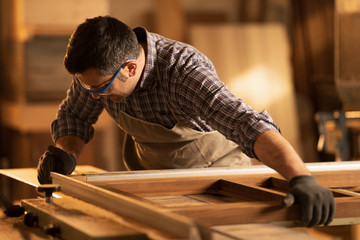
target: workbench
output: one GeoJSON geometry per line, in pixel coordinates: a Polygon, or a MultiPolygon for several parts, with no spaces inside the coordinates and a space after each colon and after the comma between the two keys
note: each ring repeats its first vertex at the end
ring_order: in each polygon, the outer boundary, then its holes
{"type": "MultiPolygon", "coordinates": [[[[309,240],[332,239],[330,236],[322,233],[308,232],[304,230],[294,230],[269,224],[243,224],[245,225],[229,226],[222,228],[229,233],[227,234],[234,234],[234,236],[242,236],[241,240],[282,240],[286,239],[299,240],[309,240]]],[[[38,227],[29,227],[24,224],[24,216],[16,218],[9,218],[0,213],[0,239],[13,240],[55,240],[59,238],[46,234],[44,230],[38,227]]],[[[176,239],[171,236],[156,232],[150,232],[155,230],[141,228],[149,234],[146,236],[140,233],[136,236],[136,231],[129,231],[125,229],[121,232],[122,228],[118,228],[122,235],[128,233],[135,234],[132,236],[127,236],[123,238],[113,238],[116,239],[176,239]]],[[[213,239],[227,239],[219,237],[213,239]]],[[[134,228],[142,229],[138,226],[134,228]]],[[[232,240],[237,238],[228,238],[232,240]]],[[[93,239],[101,239],[95,237],[93,239]]],[[[108,229],[108,227],[103,229],[108,229]]]]}
{"type": "MultiPolygon", "coordinates": [[[[17,219],[1,219],[1,226],[11,227],[7,231],[16,231],[16,235],[42,237],[39,233],[29,234],[28,229],[37,231],[41,228],[55,236],[64,239],[229,239],[297,239],[319,239],[303,229],[286,227],[295,227],[300,215],[298,204],[288,208],[281,207],[281,199],[285,196],[287,184],[276,172],[264,166],[254,166],[241,168],[162,170],[123,172],[84,173],[68,176],[52,173],[53,182],[61,186],[61,192],[54,194],[52,205],[48,203],[43,198],[27,199],[21,200],[21,205],[36,217],[25,226],[17,219]]],[[[353,188],[360,185],[360,162],[349,162],[348,163],[316,164],[306,164],[310,170],[320,183],[333,191],[337,205],[337,211],[332,226],[349,226],[360,223],[360,196],[353,188]]],[[[36,178],[36,169],[10,169],[0,171],[4,175],[17,178],[30,183],[36,178]]]]}

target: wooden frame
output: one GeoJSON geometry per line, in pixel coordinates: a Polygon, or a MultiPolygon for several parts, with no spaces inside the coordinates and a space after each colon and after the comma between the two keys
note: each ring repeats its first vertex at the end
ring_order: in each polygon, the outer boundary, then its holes
{"type": "MultiPolygon", "coordinates": [[[[123,216],[128,217],[158,229],[180,237],[188,238],[194,231],[198,234],[204,234],[215,229],[215,226],[224,225],[252,223],[270,223],[293,225],[300,219],[300,211],[298,203],[286,209],[281,205],[281,201],[286,194],[288,183],[270,168],[259,166],[247,168],[231,169],[200,169],[124,172],[97,174],[90,174],[72,177],[68,177],[53,173],[53,182],[61,185],[64,192],[112,211],[123,216]]],[[[337,210],[332,225],[339,225],[360,223],[360,198],[356,188],[360,183],[360,162],[355,162],[328,165],[316,164],[307,165],[317,179],[319,183],[331,189],[335,197],[337,210]]]]}

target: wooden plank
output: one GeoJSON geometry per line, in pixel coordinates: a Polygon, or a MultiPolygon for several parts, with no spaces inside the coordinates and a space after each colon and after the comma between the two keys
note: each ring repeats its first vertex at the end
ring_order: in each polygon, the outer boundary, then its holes
{"type": "Polygon", "coordinates": [[[228,181],[224,180],[219,180],[220,186],[221,184],[220,190],[219,192],[225,195],[229,195],[231,196],[238,197],[238,198],[250,201],[264,201],[264,199],[269,200],[280,200],[280,201],[284,198],[286,194],[281,192],[276,191],[262,187],[246,185],[228,181]]]}
{"type": "Polygon", "coordinates": [[[55,173],[52,174],[54,184],[58,184],[61,185],[62,191],[96,205],[112,211],[113,212],[146,224],[150,226],[178,237],[188,238],[193,232],[193,227],[194,225],[192,220],[186,217],[168,212],[162,210],[133,198],[115,193],[108,190],[85,183],[75,179],[55,173]]]}
{"type": "Polygon", "coordinates": [[[331,189],[334,194],[334,196],[341,197],[346,197],[344,196],[351,197],[355,197],[360,199],[360,194],[356,192],[350,190],[342,189],[331,189]]]}
{"type": "MultiPolygon", "coordinates": [[[[40,184],[39,183],[37,179],[37,172],[36,168],[14,168],[10,169],[0,169],[0,174],[14,179],[27,184],[31,186],[36,187],[40,184]]],[[[74,174],[80,174],[74,177],[79,178],[81,178],[81,174],[88,173],[95,173],[97,174],[106,172],[105,170],[95,167],[87,165],[79,165],[75,167],[74,174]]]]}
{"type": "Polygon", "coordinates": [[[300,218],[300,211],[298,206],[293,206],[289,208],[283,208],[280,201],[268,201],[266,202],[248,202],[234,203],[220,204],[208,206],[204,206],[184,207],[172,209],[172,212],[186,216],[197,221],[207,226],[229,225],[234,224],[260,223],[264,223],[282,221],[294,221],[300,218]]]}
{"type": "MultiPolygon", "coordinates": [[[[145,182],[143,178],[127,179],[111,180],[95,182],[93,179],[90,183],[100,186],[119,190],[141,196],[179,195],[203,193],[209,191],[210,188],[216,189],[216,183],[219,178],[223,179],[225,181],[235,182],[254,187],[265,187],[270,189],[261,189],[269,192],[273,189],[282,192],[288,192],[288,182],[280,178],[278,174],[241,174],[239,175],[210,175],[209,177],[203,176],[178,177],[158,178],[154,179],[150,177],[145,182]]],[[[335,173],[315,172],[312,173],[320,184],[326,187],[334,188],[335,187],[341,187],[339,188],[360,186],[360,171],[351,171],[337,171],[336,174],[336,178],[332,177],[335,173]]],[[[184,171],[184,175],[186,175],[186,171],[184,171]]],[[[272,192],[272,193],[279,194],[279,193],[272,192]]]]}
{"type": "MultiPolygon", "coordinates": [[[[339,170],[331,171],[324,172],[324,171],[311,172],[312,174],[320,185],[331,188],[338,187],[338,188],[345,187],[353,187],[360,186],[360,171],[355,169],[342,170],[340,168],[339,170]]],[[[279,179],[278,177],[270,177],[268,181],[263,184],[268,187],[272,187],[279,190],[288,191],[288,182],[283,179],[279,179]]]]}
{"type": "Polygon", "coordinates": [[[27,184],[31,186],[36,187],[40,184],[39,183],[37,179],[37,170],[34,168],[23,168],[19,169],[16,168],[12,169],[0,169],[0,174],[14,179],[27,184]]]}
{"type": "Polygon", "coordinates": [[[60,232],[58,236],[65,240],[76,239],[126,239],[148,239],[146,234],[139,232],[124,225],[120,218],[114,214],[101,208],[72,197],[62,194],[60,198],[55,199],[53,204],[46,203],[44,199],[39,198],[35,199],[22,200],[22,206],[29,212],[38,217],[38,226],[44,229],[48,227],[50,223],[59,228],[60,232]]]}
{"type": "Polygon", "coordinates": [[[203,205],[207,203],[205,202],[195,198],[190,197],[190,196],[179,195],[177,196],[164,196],[146,197],[145,199],[159,204],[163,206],[170,207],[175,207],[192,206],[203,205]]]}
{"type": "Polygon", "coordinates": [[[338,188],[345,187],[353,187],[360,186],[360,171],[355,169],[353,170],[341,170],[325,173],[327,172],[314,172],[313,174],[316,178],[319,184],[320,184],[327,187],[340,187],[338,188]]]}
{"type": "Polygon", "coordinates": [[[171,179],[165,180],[161,179],[157,180],[153,180],[143,181],[145,180],[137,181],[121,181],[103,184],[95,184],[102,187],[116,189],[122,191],[131,193],[140,196],[157,196],[166,194],[167,195],[179,195],[203,193],[214,184],[217,180],[217,178],[209,179],[203,178],[198,181],[193,181],[193,179],[181,179],[183,180],[175,179],[171,179]]]}
{"type": "Polygon", "coordinates": [[[217,230],[226,233],[231,239],[252,240],[290,240],[288,239],[295,240],[320,240],[320,239],[324,240],[329,238],[320,238],[312,236],[305,232],[302,232],[291,229],[278,226],[271,224],[244,224],[240,225],[220,226],[212,227],[213,230],[217,230]]]}
{"type": "Polygon", "coordinates": [[[206,194],[195,194],[187,195],[188,197],[199,200],[200,201],[204,202],[204,204],[215,204],[228,202],[228,199],[225,199],[221,196],[213,196],[215,195],[204,193],[206,194]]]}
{"type": "MultiPolygon", "coordinates": [[[[84,199],[89,199],[106,208],[126,215],[138,219],[146,215],[150,215],[154,218],[160,217],[159,221],[151,223],[155,225],[166,223],[168,216],[175,225],[179,224],[182,232],[190,231],[188,226],[194,221],[208,227],[225,224],[261,223],[268,222],[295,225],[296,220],[300,219],[300,210],[297,203],[289,208],[282,208],[282,200],[288,189],[288,184],[278,173],[265,173],[261,170],[259,174],[249,174],[245,168],[241,170],[242,174],[235,175],[233,171],[227,172],[228,169],[223,169],[207,171],[205,168],[200,176],[194,176],[195,170],[183,170],[165,171],[166,177],[159,175],[159,171],[155,171],[155,176],[151,176],[153,171],[142,171],[138,173],[125,174],[125,178],[119,173],[105,176],[105,180],[100,177],[100,182],[93,179],[89,182],[97,184],[96,191],[90,188],[96,186],[89,184],[81,186],[80,181],[74,185],[73,180],[59,175],[53,175],[54,179],[59,178],[69,189],[65,187],[64,191],[68,191],[84,199]],[[117,195],[101,191],[102,187],[114,189],[117,195]],[[123,204],[129,211],[116,209],[123,204]],[[231,200],[226,199],[227,196],[235,198],[231,200]],[[179,221],[178,216],[186,218],[179,221]],[[94,194],[95,192],[98,196],[88,196],[94,194]],[[113,176],[120,176],[117,180],[113,176]],[[79,192],[78,185],[82,188],[79,192]],[[144,213],[139,213],[144,209],[144,213]]],[[[356,194],[350,194],[334,189],[337,207],[335,218],[332,224],[349,224],[358,223],[360,218],[360,200],[356,194]]],[[[345,167],[340,171],[330,166],[331,171],[325,171],[325,166],[317,172],[312,172],[315,177],[319,179],[319,183],[327,186],[345,188],[359,185],[359,170],[344,170],[351,169],[345,167]]],[[[170,230],[176,235],[178,230],[170,230]]],[[[144,222],[152,221],[148,217],[144,222]]],[[[254,168],[247,168],[251,172],[254,168]]]]}
{"type": "MultiPolygon", "coordinates": [[[[206,226],[212,226],[236,224],[259,223],[266,223],[271,222],[273,223],[286,221],[295,223],[296,221],[300,219],[300,209],[298,203],[289,208],[283,208],[281,205],[281,201],[267,201],[265,202],[255,202],[233,203],[222,204],[207,206],[181,207],[182,208],[172,209],[172,212],[184,215],[206,226]]],[[[339,224],[343,225],[351,223],[351,224],[360,223],[360,203],[359,199],[355,199],[350,197],[336,198],[336,209],[335,218],[340,219],[339,224]]],[[[336,220],[330,225],[337,225],[336,220]]]]}
{"type": "MultiPolygon", "coordinates": [[[[213,168],[175,169],[153,170],[123,171],[111,172],[100,174],[82,174],[86,179],[86,181],[93,184],[111,182],[115,180],[129,180],[134,181],[138,179],[165,179],[197,177],[204,177],[208,178],[212,176],[216,177],[231,176],[242,176],[246,175],[246,177],[256,175],[263,175],[269,177],[276,177],[281,178],[274,170],[264,165],[257,165],[249,167],[225,168],[227,167],[219,168],[213,168]]],[[[318,174],[325,172],[325,176],[332,172],[337,174],[340,172],[354,171],[356,172],[360,170],[360,161],[351,161],[347,162],[334,162],[312,163],[305,163],[310,172],[318,174]]],[[[332,180],[336,182],[336,179],[332,180]]]]}
{"type": "Polygon", "coordinates": [[[289,189],[289,184],[286,180],[274,177],[270,177],[266,182],[264,182],[263,186],[265,186],[269,188],[272,188],[280,190],[287,192],[289,189]]]}
{"type": "MultiPolygon", "coordinates": [[[[267,187],[267,188],[279,190],[285,193],[288,192],[289,188],[289,186],[288,182],[283,179],[281,179],[272,177],[270,178],[264,182],[263,186],[267,187]]],[[[341,189],[329,189],[333,192],[333,196],[336,197],[356,196],[355,195],[355,193],[341,189]]],[[[344,175],[349,176],[349,174],[348,173],[344,173],[344,175]]]]}

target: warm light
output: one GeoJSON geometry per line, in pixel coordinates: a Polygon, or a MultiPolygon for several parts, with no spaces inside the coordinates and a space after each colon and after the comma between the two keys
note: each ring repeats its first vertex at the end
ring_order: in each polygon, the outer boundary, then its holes
{"type": "Polygon", "coordinates": [[[235,95],[244,100],[258,111],[263,111],[261,110],[266,109],[274,103],[281,101],[289,91],[290,85],[284,81],[283,82],[283,77],[278,76],[275,71],[274,71],[268,67],[261,65],[257,65],[247,71],[240,74],[231,79],[228,83],[228,87],[235,95]]]}
{"type": "Polygon", "coordinates": [[[337,0],[336,2],[337,6],[337,10],[341,12],[345,12],[349,13],[354,12],[359,12],[360,8],[360,2],[357,0],[337,0]]]}
{"type": "Polygon", "coordinates": [[[290,54],[290,47],[286,27],[280,24],[268,23],[270,24],[243,24],[196,25],[191,27],[191,39],[194,46],[207,55],[214,64],[219,77],[238,98],[242,99],[256,110],[259,111],[266,110],[281,129],[283,135],[294,147],[301,154],[301,145],[299,140],[298,127],[298,117],[293,86],[291,69],[290,54]]]}
{"type": "Polygon", "coordinates": [[[55,193],[52,194],[53,197],[58,199],[63,197],[55,193]]]}

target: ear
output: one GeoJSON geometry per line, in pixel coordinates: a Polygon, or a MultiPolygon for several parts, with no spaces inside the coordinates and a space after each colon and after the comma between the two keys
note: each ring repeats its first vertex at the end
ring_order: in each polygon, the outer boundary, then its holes
{"type": "Polygon", "coordinates": [[[127,70],[129,74],[129,77],[134,77],[136,75],[137,67],[137,63],[134,61],[129,61],[131,62],[127,62],[125,66],[125,67],[127,70]]]}

